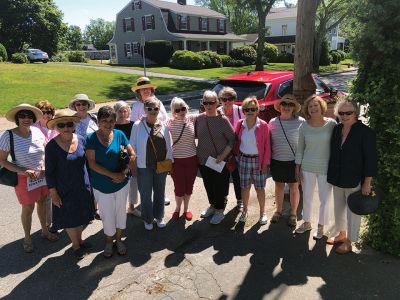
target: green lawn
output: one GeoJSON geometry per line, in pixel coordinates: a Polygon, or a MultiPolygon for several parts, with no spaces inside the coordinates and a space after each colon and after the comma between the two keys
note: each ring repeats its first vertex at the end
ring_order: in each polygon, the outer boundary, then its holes
{"type": "MultiPolygon", "coordinates": [[[[135,75],[122,74],[104,71],[71,67],[67,67],[54,64],[22,64],[0,63],[0,115],[4,115],[10,108],[21,103],[28,103],[33,104],[40,99],[48,99],[58,108],[66,107],[75,94],[80,93],[87,93],[89,97],[97,102],[104,102],[117,99],[129,99],[134,97],[129,87],[135,84],[136,80],[139,76],[135,75]]],[[[209,88],[211,84],[186,81],[154,78],[153,82],[158,85],[157,94],[159,95],[209,88]]]]}

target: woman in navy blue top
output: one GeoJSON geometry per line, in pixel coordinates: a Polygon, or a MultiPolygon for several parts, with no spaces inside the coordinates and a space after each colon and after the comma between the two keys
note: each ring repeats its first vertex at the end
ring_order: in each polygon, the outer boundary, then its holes
{"type": "Polygon", "coordinates": [[[65,229],[71,240],[74,255],[80,258],[84,256],[85,252],[85,248],[89,248],[89,244],[82,242],[82,236],[83,226],[89,223],[93,218],[94,211],[91,190],[86,167],[85,144],[84,138],[73,133],[76,125],[79,121],[78,117],[61,112],[56,114],[54,119],[50,120],[47,124],[49,129],[56,129],[60,134],[46,145],[45,152],[46,180],[51,196],[53,204],[53,226],[57,229],[65,229]]]}
{"type": "Polygon", "coordinates": [[[128,182],[129,178],[128,173],[120,168],[119,156],[121,149],[125,148],[130,156],[129,167],[133,170],[136,156],[127,138],[123,132],[114,128],[116,119],[116,114],[112,107],[105,106],[99,109],[98,114],[99,130],[91,134],[87,138],[87,148],[86,152],[90,169],[91,181],[95,198],[99,208],[99,212],[102,219],[104,232],[106,236],[106,244],[103,255],[106,257],[111,257],[113,253],[113,239],[115,235],[118,254],[122,255],[126,254],[126,246],[121,242],[122,230],[126,228],[126,205],[129,188],[128,182]]]}

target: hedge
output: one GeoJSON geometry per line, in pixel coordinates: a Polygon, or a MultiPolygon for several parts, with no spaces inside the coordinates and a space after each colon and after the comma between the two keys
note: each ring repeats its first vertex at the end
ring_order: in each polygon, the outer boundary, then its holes
{"type": "Polygon", "coordinates": [[[197,53],[204,57],[205,64],[205,68],[213,68],[222,67],[223,65],[222,60],[219,55],[215,52],[207,50],[206,51],[202,51],[198,52],[197,53]]]}
{"type": "Polygon", "coordinates": [[[160,65],[167,65],[170,60],[174,52],[173,47],[170,41],[162,40],[152,40],[154,41],[150,41],[146,42],[145,47],[145,53],[146,57],[150,59],[160,65]]]}
{"type": "Polygon", "coordinates": [[[236,60],[240,60],[244,61],[246,65],[250,65],[254,64],[256,60],[257,54],[256,50],[251,46],[245,45],[247,46],[244,46],[232,49],[229,54],[232,58],[236,60]]]}
{"type": "Polygon", "coordinates": [[[84,63],[88,62],[88,60],[85,56],[83,51],[69,51],[71,52],[67,52],[66,55],[68,57],[68,61],[71,62],[84,62],[84,63]]]}
{"type": "Polygon", "coordinates": [[[14,63],[22,64],[24,63],[28,63],[29,61],[29,60],[26,54],[22,53],[13,53],[11,57],[11,61],[14,63]]]}
{"type": "Polygon", "coordinates": [[[219,56],[221,59],[222,63],[224,67],[240,67],[245,65],[244,61],[240,60],[236,60],[231,57],[228,55],[219,55],[219,56]]]}
{"type": "Polygon", "coordinates": [[[171,58],[170,63],[172,67],[179,69],[200,69],[204,68],[205,64],[204,57],[201,55],[197,53],[191,51],[185,50],[179,50],[175,51],[171,58]]]}
{"type": "Polygon", "coordinates": [[[8,55],[6,49],[4,45],[0,43],[0,58],[2,58],[2,61],[7,61],[8,59],[8,55]]]}

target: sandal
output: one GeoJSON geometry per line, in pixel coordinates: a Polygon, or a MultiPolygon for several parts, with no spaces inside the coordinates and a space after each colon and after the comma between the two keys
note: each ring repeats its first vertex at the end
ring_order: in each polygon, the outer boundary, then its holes
{"type": "Polygon", "coordinates": [[[127,252],[127,251],[126,247],[122,241],[116,241],[117,251],[117,253],[121,256],[125,255],[127,252]]]}
{"type": "Polygon", "coordinates": [[[53,242],[59,240],[59,236],[56,234],[49,232],[46,234],[42,232],[41,235],[42,238],[53,242]]]}
{"type": "Polygon", "coordinates": [[[273,215],[271,219],[271,223],[278,223],[281,217],[282,217],[282,213],[277,211],[273,214],[273,215]]]}
{"type": "Polygon", "coordinates": [[[335,252],[339,254],[346,254],[352,252],[352,247],[351,243],[347,243],[345,241],[342,245],[337,248],[336,248],[335,252]]]}
{"type": "Polygon", "coordinates": [[[34,251],[33,244],[31,243],[27,243],[25,240],[23,243],[23,248],[25,253],[31,253],[34,251]]]}
{"type": "Polygon", "coordinates": [[[113,254],[113,244],[111,241],[110,243],[106,243],[104,250],[103,255],[105,258],[110,258],[113,254]]]}
{"type": "Polygon", "coordinates": [[[292,227],[296,227],[297,225],[297,216],[295,215],[290,215],[288,220],[287,222],[288,226],[292,227]]]}

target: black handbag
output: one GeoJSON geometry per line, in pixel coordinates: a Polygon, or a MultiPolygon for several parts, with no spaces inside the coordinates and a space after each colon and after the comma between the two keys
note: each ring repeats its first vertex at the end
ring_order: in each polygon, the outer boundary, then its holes
{"type": "Polygon", "coordinates": [[[118,172],[122,172],[126,174],[129,172],[128,163],[129,165],[130,158],[129,154],[127,150],[126,146],[121,145],[118,157],[118,166],[116,170],[114,171],[118,172]]]}
{"type": "MultiPolygon", "coordinates": [[[[16,172],[11,171],[4,167],[0,167],[0,184],[13,187],[17,186],[18,182],[18,176],[16,172]]],[[[12,159],[13,162],[15,162],[14,144],[13,137],[11,130],[7,130],[9,134],[10,140],[10,152],[12,159]]]]}

